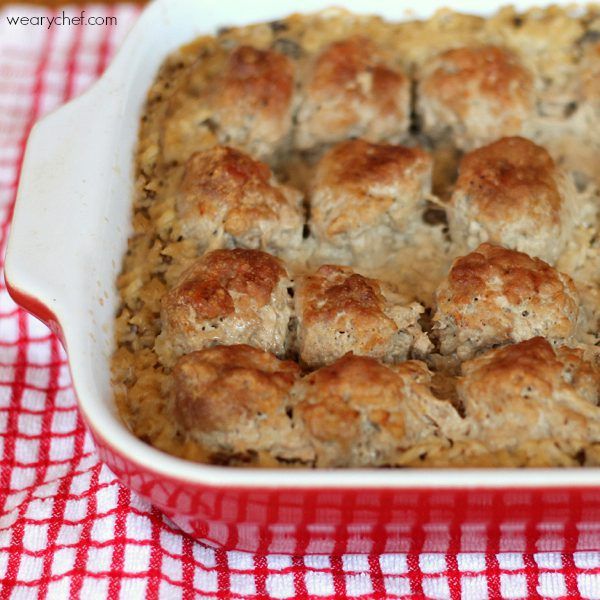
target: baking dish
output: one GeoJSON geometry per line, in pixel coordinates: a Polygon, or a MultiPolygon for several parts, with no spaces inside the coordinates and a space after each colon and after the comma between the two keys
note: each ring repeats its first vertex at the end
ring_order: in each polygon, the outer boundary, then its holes
{"type": "MultiPolygon", "coordinates": [[[[13,298],[57,332],[68,350],[74,386],[83,415],[96,440],[101,457],[127,485],[157,506],[184,530],[202,542],[239,550],[288,554],[366,552],[570,551],[600,549],[600,475],[598,469],[502,470],[253,470],[195,464],[164,454],[134,437],[120,421],[112,399],[109,359],[113,348],[113,317],[119,301],[114,285],[130,230],[133,152],[137,137],[138,119],[147,91],[163,58],[173,49],[203,33],[213,33],[221,26],[277,19],[297,9],[291,0],[269,0],[244,10],[230,0],[157,0],[144,12],[109,69],[90,91],[39,122],[31,133],[25,158],[6,260],[6,283],[13,298]]],[[[457,10],[481,13],[480,2],[424,2],[409,14],[400,3],[370,3],[363,0],[347,0],[345,7],[358,13],[375,13],[392,20],[430,15],[436,8],[448,5],[457,10]]],[[[307,0],[301,8],[307,12],[327,8],[328,1],[307,0]]],[[[527,8],[532,3],[520,2],[517,8],[527,8]]]]}

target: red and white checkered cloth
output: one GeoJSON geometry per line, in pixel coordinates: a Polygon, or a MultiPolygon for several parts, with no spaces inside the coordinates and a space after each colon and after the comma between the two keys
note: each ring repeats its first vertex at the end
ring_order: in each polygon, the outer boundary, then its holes
{"type": "MultiPolygon", "coordinates": [[[[213,598],[424,598],[480,599],[505,597],[600,598],[600,553],[480,554],[361,555],[289,557],[276,555],[265,556],[214,550],[187,538],[161,514],[117,482],[113,474],[99,462],[92,441],[78,412],[63,352],[55,336],[11,302],[3,282],[0,286],[0,600],[34,598],[213,598]]],[[[117,16],[117,26],[9,26],[6,16],[52,16],[51,11],[17,5],[0,10],[0,249],[3,256],[25,143],[31,126],[43,114],[83,91],[104,69],[113,52],[139,13],[139,8],[127,4],[113,9],[100,5],[85,6],[88,15],[117,16]]],[[[66,9],[68,15],[77,16],[81,9],[66,9]]]]}

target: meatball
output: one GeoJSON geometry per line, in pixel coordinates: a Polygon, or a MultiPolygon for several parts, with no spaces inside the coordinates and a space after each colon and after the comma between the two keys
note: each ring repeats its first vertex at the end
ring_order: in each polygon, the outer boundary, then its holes
{"type": "Polygon", "coordinates": [[[536,256],[551,263],[555,263],[569,238],[573,226],[575,189],[571,179],[565,174],[559,171],[551,157],[545,149],[520,136],[501,139],[489,145],[466,154],[460,163],[460,172],[448,211],[450,230],[453,239],[458,245],[470,250],[487,241],[536,256]]]}
{"type": "Polygon", "coordinates": [[[306,149],[323,144],[336,142],[349,137],[363,137],[373,141],[403,137],[407,133],[410,115],[410,82],[400,70],[391,66],[381,50],[370,40],[358,36],[335,42],[327,47],[316,57],[308,75],[308,81],[303,91],[297,118],[295,144],[298,148],[306,149]]]}
{"type": "Polygon", "coordinates": [[[281,260],[261,251],[240,249],[211,251],[196,261],[175,286],[161,299],[161,318],[162,330],[156,341],[156,351],[164,365],[171,366],[180,355],[217,344],[229,344],[244,343],[281,355],[286,353],[288,326],[291,314],[290,281],[285,267],[281,260]]]}
{"type": "Polygon", "coordinates": [[[365,260],[366,255],[375,257],[385,252],[394,244],[402,240],[413,224],[419,220],[431,187],[432,161],[430,155],[420,149],[383,144],[375,144],[357,139],[343,142],[331,149],[322,159],[317,167],[311,195],[311,229],[319,242],[329,244],[340,253],[340,258],[345,261],[365,260]]]}
{"type": "Polygon", "coordinates": [[[472,356],[476,351],[493,345],[517,342],[541,335],[554,340],[569,339],[576,331],[579,309],[579,299],[574,283],[568,275],[559,272],[541,260],[522,253],[485,243],[467,255],[455,260],[446,279],[441,283],[436,292],[436,307],[433,319],[433,332],[440,342],[440,352],[445,355],[455,352],[462,359],[472,356]]]}
{"type": "Polygon", "coordinates": [[[299,368],[295,362],[279,360],[271,354],[246,345],[214,347],[191,353],[179,359],[172,373],[172,392],[175,419],[189,440],[201,445],[214,460],[261,461],[261,452],[276,458],[292,460],[310,460],[309,447],[296,435],[288,415],[290,404],[290,391],[299,374],[299,368]]]}
{"type": "Polygon", "coordinates": [[[213,248],[225,245],[267,250],[297,248],[301,243],[304,220],[301,193],[292,188],[277,184],[268,166],[233,148],[219,146],[209,150],[194,154],[187,162],[176,202],[177,212],[184,236],[198,241],[201,248],[213,248]]]}
{"type": "Polygon", "coordinates": [[[481,356],[463,363],[462,374],[457,383],[457,393],[464,407],[471,437],[482,439],[490,449],[517,447],[531,440],[555,439],[576,451],[592,435],[597,442],[600,431],[597,407],[600,389],[600,372],[595,361],[587,359],[582,350],[562,346],[555,348],[541,336],[525,341],[489,351],[481,356]]]}
{"type": "Polygon", "coordinates": [[[387,362],[395,362],[406,359],[408,355],[423,356],[432,346],[417,321],[425,309],[418,303],[407,304],[391,286],[355,273],[350,268],[324,264],[313,274],[301,277],[297,283],[295,299],[298,345],[300,360],[311,368],[330,363],[348,352],[375,357],[387,362]]]}
{"type": "Polygon", "coordinates": [[[450,403],[436,399],[431,392],[431,374],[423,362],[410,361],[391,366],[382,365],[374,359],[347,354],[331,365],[324,367],[297,381],[292,392],[294,401],[293,416],[295,427],[312,446],[318,467],[358,467],[391,465],[401,453],[416,445],[448,444],[447,436],[455,434],[461,427],[460,418],[450,403]]]}
{"type": "Polygon", "coordinates": [[[215,55],[206,58],[198,68],[192,70],[187,81],[171,99],[167,113],[162,143],[163,154],[166,161],[183,163],[196,151],[204,150],[218,143],[234,146],[261,158],[266,158],[288,145],[291,139],[292,117],[295,101],[294,64],[284,55],[271,50],[261,50],[245,44],[234,49],[227,56],[215,55]]]}
{"type": "Polygon", "coordinates": [[[433,57],[423,65],[418,86],[417,110],[420,115],[424,131],[436,140],[449,134],[457,147],[468,150],[503,136],[517,135],[523,132],[526,120],[532,115],[534,107],[534,84],[532,75],[509,50],[493,46],[453,48],[433,57]]]}
{"type": "Polygon", "coordinates": [[[289,135],[291,128],[294,91],[294,65],[288,57],[272,50],[260,50],[251,46],[244,45],[233,50],[225,70],[214,87],[213,94],[214,117],[219,131],[218,136],[221,143],[240,146],[252,153],[264,157],[280,147],[289,135]]]}

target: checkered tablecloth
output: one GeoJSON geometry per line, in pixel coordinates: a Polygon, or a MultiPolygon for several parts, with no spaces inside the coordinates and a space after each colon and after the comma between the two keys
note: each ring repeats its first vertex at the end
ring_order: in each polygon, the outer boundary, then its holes
{"type": "MultiPolygon", "coordinates": [[[[501,597],[600,598],[600,553],[479,554],[359,555],[309,557],[265,556],[215,550],[192,541],[152,507],[117,482],[113,474],[99,462],[92,441],[79,415],[64,354],[55,336],[12,303],[2,281],[0,285],[0,600],[34,598],[127,598],[337,598],[496,598],[501,597]]],[[[9,25],[7,16],[53,16],[43,9],[16,5],[0,11],[0,246],[3,255],[27,133],[39,117],[81,92],[99,76],[140,10],[130,4],[111,9],[100,5],[86,5],[87,16],[117,16],[117,26],[9,25]]],[[[77,17],[81,9],[70,8],[65,14],[77,17]]]]}

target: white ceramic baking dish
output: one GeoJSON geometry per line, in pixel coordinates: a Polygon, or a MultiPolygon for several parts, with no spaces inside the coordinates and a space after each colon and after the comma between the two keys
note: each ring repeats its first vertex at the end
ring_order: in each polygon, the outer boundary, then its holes
{"type": "MultiPolygon", "coordinates": [[[[181,527],[199,539],[231,548],[291,553],[295,552],[445,550],[450,543],[456,550],[543,550],[546,539],[562,538],[563,550],[600,548],[600,535],[592,535],[600,526],[600,472],[596,469],[516,470],[247,470],[195,464],[165,454],[136,439],[120,422],[112,397],[109,360],[113,347],[113,320],[119,301],[115,285],[130,229],[133,159],[140,113],[149,87],[163,59],[170,51],[201,34],[214,33],[221,26],[278,19],[300,8],[293,0],[268,0],[256,3],[240,3],[230,0],[157,0],[145,10],[105,74],[87,93],[40,121],[33,129],[27,147],[6,260],[6,279],[14,299],[59,333],[68,351],[73,381],[83,414],[93,433],[102,457],[126,484],[164,510],[181,527]]],[[[422,1],[409,7],[408,3],[346,0],[343,7],[359,13],[375,13],[392,20],[427,16],[445,4],[468,13],[492,12],[497,5],[469,0],[422,1]]],[[[301,6],[304,13],[328,7],[328,0],[305,0],[301,6]]],[[[531,2],[517,2],[518,8],[528,8],[531,2]]]]}

